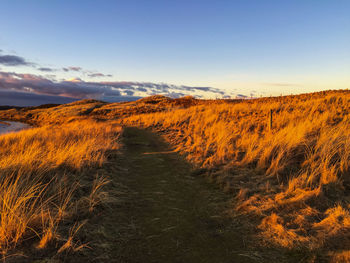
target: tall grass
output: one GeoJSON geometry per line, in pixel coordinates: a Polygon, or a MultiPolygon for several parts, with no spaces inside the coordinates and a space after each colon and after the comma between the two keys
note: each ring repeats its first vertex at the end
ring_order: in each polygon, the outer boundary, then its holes
{"type": "Polygon", "coordinates": [[[95,198],[106,180],[98,177],[93,185],[94,173],[89,180],[94,187],[85,196],[81,194],[81,188],[85,187],[80,179],[83,170],[90,169],[100,166],[107,160],[108,152],[119,147],[118,138],[121,128],[111,123],[101,123],[90,120],[72,122],[58,126],[46,126],[0,136],[0,244],[0,252],[5,256],[9,251],[25,240],[36,240],[38,249],[44,248],[51,242],[59,240],[63,236],[59,232],[59,226],[62,221],[73,220],[76,213],[80,213],[79,209],[87,211],[97,205],[95,198]],[[89,201],[82,202],[85,198],[89,201]]]}
{"type": "Polygon", "coordinates": [[[306,247],[312,249],[348,249],[350,245],[350,218],[349,214],[350,188],[349,166],[350,160],[350,93],[345,91],[325,93],[311,94],[298,96],[251,100],[235,104],[225,103],[202,105],[165,112],[136,115],[121,120],[122,124],[151,127],[165,134],[170,142],[193,163],[211,170],[211,174],[227,188],[240,189],[236,209],[261,217],[260,232],[265,241],[287,248],[306,247]],[[268,115],[271,109],[274,113],[272,131],[268,126],[268,115]]]}
{"type": "MultiPolygon", "coordinates": [[[[26,189],[15,195],[23,195],[23,201],[34,205],[25,205],[25,209],[32,209],[33,218],[46,218],[40,228],[31,226],[33,220],[29,215],[27,232],[34,233],[28,229],[41,229],[36,233],[42,240],[44,235],[51,237],[54,227],[57,210],[63,217],[69,209],[69,204],[64,197],[73,196],[67,176],[57,175],[55,171],[62,168],[78,170],[82,167],[101,164],[105,159],[105,151],[114,145],[109,136],[99,141],[93,141],[98,136],[77,136],[82,129],[76,124],[68,124],[73,120],[93,117],[107,120],[116,119],[122,124],[153,128],[164,134],[176,150],[186,155],[189,161],[208,170],[208,176],[223,185],[224,189],[235,193],[237,202],[234,209],[260,219],[257,225],[262,242],[288,248],[303,248],[333,251],[335,260],[349,258],[350,236],[350,179],[349,175],[350,147],[350,91],[330,91],[319,93],[241,101],[207,101],[185,98],[174,100],[158,96],[145,99],[136,102],[108,104],[94,101],[79,102],[47,109],[13,110],[0,112],[0,118],[26,121],[37,124],[50,123],[66,123],[67,130],[56,130],[48,140],[50,128],[40,128],[46,131],[43,139],[30,139],[38,136],[26,136],[22,138],[7,134],[1,156],[13,155],[0,166],[9,167],[3,172],[10,177],[39,178],[35,180],[27,179],[33,184],[24,184],[22,188],[15,186],[17,190],[26,189]],[[273,128],[269,129],[268,113],[273,110],[273,128]],[[38,153],[35,149],[46,147],[51,150],[38,153]],[[48,210],[53,201],[59,209],[48,210]],[[38,193],[46,198],[31,198],[38,193]],[[41,199],[40,204],[46,209],[36,210],[41,199]],[[91,145],[98,145],[89,151],[91,145]],[[49,190],[53,183],[55,190],[49,190]],[[89,142],[81,140],[87,137],[89,142]],[[66,138],[70,138],[66,144],[66,138]]],[[[99,202],[99,194],[92,191],[94,200],[87,202],[92,207],[99,202]]],[[[101,128],[106,135],[115,130],[106,131],[107,121],[101,128]]],[[[6,185],[22,182],[8,179],[6,185]]],[[[16,234],[7,239],[17,243],[16,234]]],[[[94,129],[95,125],[84,125],[94,129]]],[[[101,179],[96,185],[104,184],[101,179]]],[[[90,130],[93,134],[101,133],[90,130]]],[[[16,233],[10,230],[5,233],[16,233]]],[[[27,131],[29,135],[35,131],[27,131]]]]}

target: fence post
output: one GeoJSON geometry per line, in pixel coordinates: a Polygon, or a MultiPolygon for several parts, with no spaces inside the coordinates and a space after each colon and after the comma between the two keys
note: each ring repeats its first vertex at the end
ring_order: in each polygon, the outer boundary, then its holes
{"type": "Polygon", "coordinates": [[[269,126],[270,130],[272,130],[273,124],[273,111],[271,108],[269,116],[269,126]]]}

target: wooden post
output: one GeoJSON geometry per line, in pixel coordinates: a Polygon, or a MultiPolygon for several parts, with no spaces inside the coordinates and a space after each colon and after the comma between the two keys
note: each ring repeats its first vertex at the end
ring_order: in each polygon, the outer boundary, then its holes
{"type": "Polygon", "coordinates": [[[271,108],[269,116],[269,126],[270,130],[272,130],[273,124],[273,111],[271,108]]]}

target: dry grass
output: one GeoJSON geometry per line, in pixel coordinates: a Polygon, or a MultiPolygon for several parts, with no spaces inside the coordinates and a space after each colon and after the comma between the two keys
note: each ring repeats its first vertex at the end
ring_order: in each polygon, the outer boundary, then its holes
{"type": "MultiPolygon", "coordinates": [[[[77,121],[58,126],[47,126],[31,129],[16,133],[0,136],[0,171],[1,175],[0,182],[0,251],[4,256],[19,244],[26,240],[38,240],[37,248],[41,249],[46,247],[51,243],[59,240],[68,233],[61,233],[59,226],[62,221],[74,221],[75,213],[82,213],[81,209],[86,210],[92,210],[100,202],[102,194],[101,188],[107,181],[102,178],[96,178],[93,189],[84,196],[81,192],[84,187],[81,180],[82,171],[101,166],[107,159],[109,150],[118,149],[118,138],[121,128],[111,123],[101,123],[91,120],[77,121]],[[86,197],[90,202],[80,202],[86,197]],[[82,203],[88,204],[84,207],[78,206],[82,203]]],[[[95,175],[91,175],[91,184],[95,175]]],[[[63,247],[58,251],[64,251],[63,247]]],[[[66,240],[71,240],[71,236],[66,240]]]]}
{"type": "Polygon", "coordinates": [[[336,253],[331,253],[330,257],[331,257],[330,263],[339,263],[350,262],[350,250],[343,250],[345,251],[334,252],[336,253]]]}
{"type": "MultiPolygon", "coordinates": [[[[134,102],[108,104],[96,101],[88,101],[44,109],[9,110],[0,112],[0,119],[22,120],[39,125],[43,123],[65,123],[91,117],[103,119],[119,119],[120,124],[147,127],[160,131],[178,151],[186,156],[190,162],[207,169],[208,175],[222,185],[224,189],[236,194],[235,210],[259,218],[257,228],[264,244],[275,245],[287,248],[303,248],[322,251],[329,250],[336,263],[343,258],[349,258],[348,249],[350,245],[349,205],[350,201],[350,132],[350,91],[329,91],[320,93],[242,101],[205,101],[186,98],[175,100],[158,96],[134,102]],[[272,131],[268,126],[268,114],[272,109],[274,114],[272,131]]],[[[36,162],[40,157],[26,159],[26,155],[22,155],[21,149],[35,153],[35,149],[42,147],[38,139],[32,149],[24,144],[16,145],[17,152],[13,153],[13,166],[28,162],[30,167],[50,170],[63,164],[76,169],[91,162],[102,164],[104,154],[85,155],[85,149],[77,159],[73,153],[66,156],[66,152],[75,152],[74,146],[67,148],[64,155],[53,151],[46,167],[45,162],[36,162]]],[[[33,184],[25,191],[24,200],[30,200],[31,192],[40,191],[44,187],[33,184]]],[[[103,199],[103,195],[92,194],[85,203],[93,205],[103,199]]],[[[16,174],[23,174],[21,167],[16,174]]],[[[87,145],[76,147],[82,150],[87,145]]]]}
{"type": "Polygon", "coordinates": [[[120,121],[124,124],[150,127],[164,133],[177,150],[187,156],[188,160],[212,171],[211,175],[228,190],[236,191],[241,190],[237,198],[237,210],[261,217],[260,233],[265,241],[286,248],[333,249],[344,249],[350,247],[349,205],[350,179],[349,175],[350,151],[350,93],[346,91],[339,91],[283,97],[253,100],[236,103],[212,103],[169,111],[131,116],[120,121]],[[268,114],[271,109],[274,113],[273,130],[268,128],[268,114]]]}
{"type": "MultiPolygon", "coordinates": [[[[196,100],[189,96],[177,99],[172,99],[162,96],[157,95],[131,102],[115,103],[106,103],[101,101],[91,100],[84,100],[68,104],[60,105],[45,105],[37,107],[18,108],[7,110],[0,110],[0,120],[9,120],[25,122],[37,126],[41,126],[51,124],[57,124],[66,123],[75,120],[79,120],[94,117],[107,120],[123,118],[143,113],[158,112],[173,110],[176,108],[187,108],[195,105],[206,104],[210,101],[196,100]]],[[[213,100],[209,103],[221,103],[217,100],[213,100]]]]}

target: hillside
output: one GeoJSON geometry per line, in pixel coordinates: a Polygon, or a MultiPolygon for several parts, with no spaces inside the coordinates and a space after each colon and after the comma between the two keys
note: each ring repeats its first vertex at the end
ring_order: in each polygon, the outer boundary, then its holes
{"type": "Polygon", "coordinates": [[[204,105],[167,112],[134,116],[121,120],[124,125],[134,125],[153,128],[165,135],[178,151],[186,155],[188,160],[200,167],[207,168],[206,175],[222,185],[223,189],[236,195],[236,202],[231,209],[259,217],[258,229],[263,242],[287,248],[304,248],[321,251],[339,251],[346,254],[350,244],[349,192],[350,188],[349,169],[349,109],[350,93],[346,90],[302,95],[252,100],[234,104],[223,102],[218,104],[204,105]],[[270,110],[274,111],[272,129],[269,126],[269,116],[270,110]]]}
{"type": "Polygon", "coordinates": [[[221,185],[222,189],[231,195],[234,200],[229,210],[233,219],[239,217],[246,218],[257,231],[256,240],[259,246],[306,251],[320,257],[328,255],[336,262],[349,261],[350,233],[350,179],[349,175],[350,147],[350,91],[329,91],[303,95],[243,100],[199,100],[189,97],[175,99],[159,96],[150,97],[133,102],[119,103],[106,103],[101,101],[87,100],[74,103],[50,107],[15,109],[0,111],[0,120],[14,120],[26,122],[36,126],[51,125],[62,125],[66,123],[89,120],[107,124],[110,120],[123,126],[133,126],[151,129],[161,135],[196,168],[198,173],[221,185]],[[272,109],[272,128],[269,124],[269,115],[272,109]]]}
{"type": "MultiPolygon", "coordinates": [[[[37,107],[18,108],[5,111],[0,111],[0,120],[14,120],[29,123],[36,126],[46,124],[55,124],[67,122],[73,119],[83,119],[89,117],[108,120],[125,118],[126,117],[146,113],[152,113],[161,112],[183,108],[187,108],[196,105],[218,103],[220,103],[224,100],[199,100],[189,96],[177,99],[172,99],[164,96],[157,95],[130,102],[114,103],[108,103],[96,100],[84,100],[67,104],[57,105],[45,105],[37,107]]],[[[234,101],[241,101],[239,100],[231,100],[234,101]]]]}

